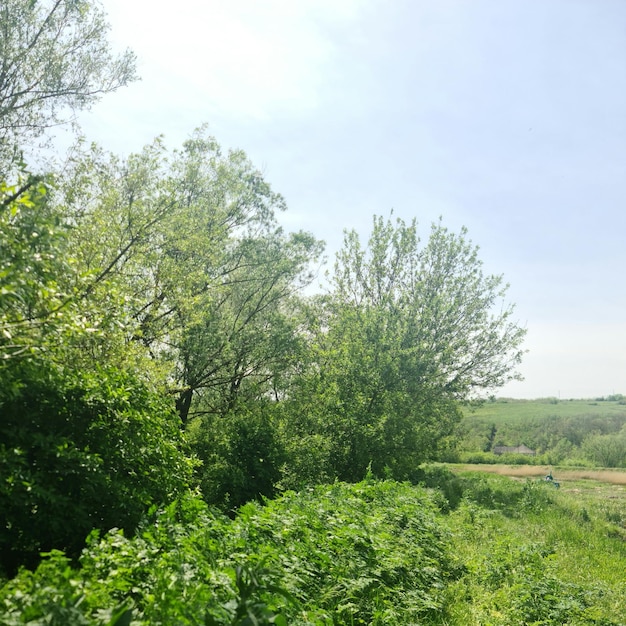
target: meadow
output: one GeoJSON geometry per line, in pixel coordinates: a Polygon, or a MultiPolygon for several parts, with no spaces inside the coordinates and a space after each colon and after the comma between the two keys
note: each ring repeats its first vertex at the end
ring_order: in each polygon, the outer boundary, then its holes
{"type": "Polygon", "coordinates": [[[524,422],[528,420],[558,418],[578,418],[582,417],[594,419],[615,416],[623,416],[626,412],[626,400],[620,393],[608,397],[588,399],[561,399],[552,397],[529,400],[506,398],[494,398],[478,406],[468,407],[463,415],[467,419],[487,420],[496,424],[524,422]]]}
{"type": "Polygon", "coordinates": [[[626,549],[626,474],[616,475],[621,484],[608,483],[558,472],[555,476],[561,481],[561,488],[557,489],[539,478],[457,470],[473,486],[461,507],[450,516],[450,524],[454,531],[456,550],[468,568],[467,575],[449,590],[454,594],[464,595],[465,601],[454,601],[451,606],[452,624],[626,624],[626,573],[624,567],[626,549]]]}

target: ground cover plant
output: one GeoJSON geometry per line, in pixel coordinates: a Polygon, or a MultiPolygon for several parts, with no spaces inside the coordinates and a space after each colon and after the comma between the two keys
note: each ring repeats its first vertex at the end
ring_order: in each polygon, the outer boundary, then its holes
{"type": "Polygon", "coordinates": [[[622,486],[588,480],[563,481],[559,490],[540,478],[515,478],[474,471],[459,471],[456,478],[465,482],[465,494],[459,506],[448,516],[454,539],[454,548],[468,570],[463,577],[450,585],[448,592],[455,598],[450,607],[451,623],[466,624],[626,624],[626,576],[623,565],[626,554],[626,492],[622,486]]]}
{"type": "Polygon", "coordinates": [[[565,484],[559,491],[542,481],[433,467],[422,472],[423,486],[371,479],[354,485],[340,483],[288,493],[265,504],[247,503],[233,520],[209,509],[199,500],[192,497],[153,514],[132,538],[118,531],[92,537],[77,566],[55,551],[33,572],[24,570],[0,590],[1,624],[273,624],[321,624],[556,625],[566,624],[615,626],[626,623],[624,560],[626,556],[626,497],[612,499],[613,487],[597,483],[565,484]]]}
{"type": "Polygon", "coordinates": [[[210,511],[199,499],[189,499],[158,513],[131,539],[113,530],[101,539],[93,535],[75,570],[60,552],[52,552],[35,573],[24,570],[0,592],[0,605],[5,609],[0,624],[44,623],[59,624],[240,624],[267,623],[314,624],[417,623],[441,611],[444,585],[460,571],[450,549],[450,535],[438,521],[433,497],[423,489],[397,483],[371,481],[352,486],[339,484],[288,494],[263,506],[251,503],[243,507],[234,521],[210,511]]]}

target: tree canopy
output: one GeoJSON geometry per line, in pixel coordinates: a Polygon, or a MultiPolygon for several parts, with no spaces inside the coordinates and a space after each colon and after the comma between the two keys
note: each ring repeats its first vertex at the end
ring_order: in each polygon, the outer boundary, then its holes
{"type": "Polygon", "coordinates": [[[0,6],[0,166],[19,159],[19,151],[28,146],[48,128],[70,120],[74,112],[88,107],[104,94],[111,92],[135,79],[135,57],[129,50],[117,56],[112,53],[107,38],[109,28],[103,13],[95,3],[87,0],[4,0],[0,6]]]}
{"type": "Polygon", "coordinates": [[[305,430],[315,429],[328,439],[329,464],[340,479],[357,480],[364,476],[368,466],[378,475],[389,473],[398,478],[408,478],[422,461],[435,458],[460,416],[457,405],[480,393],[498,387],[517,376],[515,369],[522,356],[521,344],[526,332],[512,320],[513,306],[502,303],[507,288],[500,276],[484,275],[476,247],[467,241],[465,230],[456,236],[440,224],[433,225],[427,242],[421,244],[415,221],[408,225],[398,219],[395,224],[377,216],[366,248],[362,246],[356,231],[345,233],[344,245],[337,256],[329,294],[319,300],[315,314],[318,320],[311,347],[311,359],[305,384],[294,401],[296,415],[307,414],[305,430]]]}
{"type": "MultiPolygon", "coordinates": [[[[90,276],[90,300],[107,303],[99,322],[124,320],[123,342],[135,344],[166,373],[169,388],[176,396],[181,422],[186,423],[193,399],[200,403],[199,411],[220,414],[229,411],[242,393],[254,400],[276,385],[278,375],[290,364],[295,338],[290,303],[312,279],[311,264],[321,253],[324,246],[307,232],[286,234],[277,222],[276,213],[285,209],[283,198],[274,192],[241,150],[223,154],[216,141],[200,129],[180,150],[169,154],[160,140],[122,162],[97,150],[76,159],[61,184],[67,191],[59,200],[75,224],[71,244],[79,264],[90,276]]],[[[111,349],[103,343],[99,349],[111,349]]]]}

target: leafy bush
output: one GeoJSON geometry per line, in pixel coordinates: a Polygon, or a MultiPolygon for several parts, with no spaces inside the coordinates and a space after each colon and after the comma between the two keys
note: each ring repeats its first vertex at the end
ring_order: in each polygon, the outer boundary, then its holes
{"type": "Polygon", "coordinates": [[[582,445],[582,451],[586,458],[602,467],[626,467],[626,429],[619,434],[602,435],[598,434],[586,437],[582,445]]]}
{"type": "Polygon", "coordinates": [[[496,464],[500,462],[500,458],[490,452],[462,452],[460,455],[460,462],[464,463],[475,464],[496,464]]]}
{"type": "Polygon", "coordinates": [[[338,484],[288,494],[264,508],[254,505],[245,506],[235,525],[244,526],[239,533],[240,550],[254,544],[262,554],[268,536],[279,549],[279,564],[284,573],[284,585],[299,601],[304,611],[326,615],[332,624],[364,623],[370,624],[415,623],[442,609],[442,590],[448,579],[458,573],[457,564],[450,553],[447,533],[436,520],[433,502],[425,491],[406,484],[366,481],[353,486],[338,484]]]}
{"type": "Polygon", "coordinates": [[[202,461],[199,471],[201,490],[207,502],[231,510],[251,500],[274,497],[285,458],[284,449],[271,414],[259,403],[226,415],[194,420],[189,429],[190,441],[193,450],[202,461]]]}
{"type": "Polygon", "coordinates": [[[253,502],[244,507],[234,521],[212,512],[198,499],[187,498],[158,512],[131,540],[115,529],[99,539],[93,534],[80,560],[81,569],[75,571],[63,555],[53,552],[34,573],[24,570],[0,591],[0,604],[6,614],[0,624],[20,624],[23,616],[51,624],[111,624],[113,616],[126,613],[127,625],[181,624],[372,624],[417,623],[441,610],[445,582],[460,572],[449,550],[449,537],[436,520],[431,499],[422,489],[391,482],[367,482],[354,485],[337,484],[297,493],[291,492],[265,506],[253,502]]]}
{"type": "Polygon", "coordinates": [[[423,485],[428,488],[437,490],[434,501],[438,502],[440,509],[445,512],[458,508],[464,494],[466,480],[458,477],[445,466],[437,465],[425,465],[420,468],[419,472],[415,477],[416,482],[423,485]]]}
{"type": "Polygon", "coordinates": [[[116,526],[132,531],[152,503],[167,502],[183,492],[190,484],[192,465],[181,449],[182,441],[177,420],[169,403],[129,373],[108,370],[78,374],[40,362],[9,363],[0,373],[0,409],[2,415],[0,437],[0,558],[8,574],[21,564],[34,565],[40,552],[58,549],[76,557],[93,527],[104,531],[116,526]]]}
{"type": "MultiPolygon", "coordinates": [[[[208,508],[201,499],[188,496],[167,507],[152,512],[131,539],[119,530],[92,534],[81,557],[79,570],[61,553],[52,551],[34,572],[23,570],[0,590],[0,626],[31,623],[123,626],[208,624],[212,626],[370,624],[442,624],[507,626],[528,624],[617,626],[624,623],[622,561],[625,556],[623,539],[608,537],[605,522],[596,518],[591,507],[581,525],[580,506],[568,494],[537,482],[520,483],[501,476],[471,474],[456,476],[465,492],[458,508],[441,515],[436,511],[437,491],[404,484],[366,481],[355,485],[336,484],[289,493],[265,505],[249,502],[233,520],[208,508]]],[[[445,484],[450,478],[446,469],[426,468],[426,479],[445,484]]]]}

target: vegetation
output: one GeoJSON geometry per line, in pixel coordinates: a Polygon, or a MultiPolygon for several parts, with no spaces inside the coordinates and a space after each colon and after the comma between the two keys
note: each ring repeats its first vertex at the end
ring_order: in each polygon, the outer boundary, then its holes
{"type": "Polygon", "coordinates": [[[502,385],[514,375],[514,369],[521,357],[520,344],[526,332],[511,321],[512,310],[508,307],[493,315],[492,308],[506,293],[500,276],[484,276],[475,248],[465,238],[465,232],[455,236],[440,225],[433,225],[427,244],[420,245],[416,223],[408,224],[375,218],[367,247],[363,248],[355,231],[345,234],[344,248],[338,254],[332,279],[332,292],[314,302],[309,310],[313,316],[312,337],[304,372],[295,386],[297,393],[287,399],[288,428],[299,427],[298,435],[312,432],[327,440],[320,466],[342,480],[360,480],[368,468],[377,476],[389,476],[399,479],[408,479],[422,461],[435,458],[460,417],[458,404],[478,389],[502,385]]]}
{"type": "Polygon", "coordinates": [[[79,0],[4,0],[0,9],[0,173],[21,160],[21,152],[44,134],[49,127],[70,120],[73,112],[88,107],[102,95],[113,91],[135,79],[135,56],[128,51],[118,56],[112,55],[106,39],[108,25],[102,12],[95,3],[79,0]]]}
{"type": "MultiPolygon", "coordinates": [[[[420,247],[416,226],[376,219],[368,246],[362,250],[355,233],[347,234],[329,293],[317,298],[301,296],[324,246],[307,232],[284,234],[275,217],[286,206],[241,151],[224,152],[201,128],[178,150],[168,152],[160,140],[122,160],[97,148],[79,145],[63,171],[32,175],[16,166],[13,183],[0,186],[0,399],[3,415],[0,457],[3,535],[0,540],[3,571],[10,575],[21,565],[35,565],[42,551],[61,550],[75,558],[89,530],[116,527],[132,532],[147,509],[198,488],[206,500],[229,511],[253,498],[272,497],[284,489],[338,479],[358,482],[370,470],[375,476],[410,477],[421,460],[436,458],[459,416],[458,404],[478,388],[500,385],[514,375],[524,331],[510,321],[511,307],[492,313],[506,292],[499,277],[484,276],[474,246],[437,224],[425,245],[420,247]],[[72,524],[65,518],[74,507],[72,524]]],[[[7,112],[2,119],[21,143],[32,139],[7,112]]]]}
{"type": "MultiPolygon", "coordinates": [[[[515,377],[525,331],[516,324],[501,276],[486,275],[465,229],[458,235],[435,223],[423,243],[416,224],[375,218],[367,245],[348,231],[324,295],[304,296],[324,247],[309,232],[284,233],[275,216],[287,206],[241,150],[225,151],[201,127],[177,150],[168,150],[160,139],[124,160],[80,141],[63,169],[30,173],[20,157],[46,137],[46,128],[134,78],[133,54],[113,55],[106,40],[106,24],[96,4],[85,0],[7,1],[0,10],[0,160],[4,178],[0,190],[0,624],[317,624],[470,623],[615,624],[624,583],[612,574],[623,555],[622,508],[613,508],[607,520],[577,510],[571,500],[536,483],[521,484],[421,468],[422,463],[453,455],[455,433],[466,401],[515,377]],[[578,578],[569,571],[583,544],[573,525],[579,515],[599,556],[578,578]],[[485,551],[492,536],[500,536],[490,556],[485,551]],[[542,539],[540,527],[554,529],[542,539]]],[[[622,464],[617,414],[611,428],[589,431],[574,445],[591,461],[622,464]]],[[[499,424],[486,432],[491,445],[505,434],[499,424]]]]}
{"type": "Polygon", "coordinates": [[[156,394],[130,373],[106,370],[90,373],[66,372],[47,363],[31,362],[6,365],[2,372],[0,442],[0,559],[5,572],[13,574],[19,565],[35,565],[41,552],[62,548],[69,556],[76,557],[83,546],[85,537],[93,529],[123,528],[132,532],[152,502],[165,502],[184,494],[192,476],[193,466],[182,450],[182,439],[172,404],[156,394]]]}
{"type": "Polygon", "coordinates": [[[575,465],[584,465],[592,467],[626,467],[626,403],[620,393],[608,397],[588,400],[559,400],[552,398],[531,401],[494,398],[480,406],[465,410],[465,418],[455,432],[458,441],[456,459],[467,462],[490,463],[494,462],[575,465]],[[495,456],[492,452],[494,446],[516,446],[523,444],[536,452],[536,456],[514,455],[495,456]]]}
{"type": "Polygon", "coordinates": [[[619,625],[626,619],[623,597],[626,586],[622,565],[626,552],[626,499],[624,495],[607,510],[606,493],[587,490],[584,499],[541,482],[515,482],[508,478],[471,473],[455,475],[441,468],[426,468],[422,480],[432,488],[371,479],[352,485],[338,483],[286,494],[264,505],[249,503],[231,520],[210,510],[199,499],[187,498],[151,514],[132,538],[115,529],[102,536],[92,534],[76,568],[59,552],[51,552],[35,572],[24,570],[0,591],[1,624],[43,623],[54,624],[402,624],[538,624],[619,625]]]}

